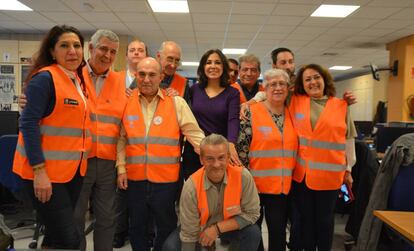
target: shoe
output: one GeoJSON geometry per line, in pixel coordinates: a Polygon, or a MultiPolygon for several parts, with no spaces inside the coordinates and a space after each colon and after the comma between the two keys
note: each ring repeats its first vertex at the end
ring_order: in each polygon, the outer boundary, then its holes
{"type": "Polygon", "coordinates": [[[113,244],[113,248],[120,248],[124,246],[125,242],[125,237],[123,235],[119,235],[119,234],[114,236],[113,244]]]}

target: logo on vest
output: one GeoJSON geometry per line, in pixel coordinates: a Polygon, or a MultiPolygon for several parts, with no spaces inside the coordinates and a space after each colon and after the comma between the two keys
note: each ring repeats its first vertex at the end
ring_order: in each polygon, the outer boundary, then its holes
{"type": "Polygon", "coordinates": [[[298,119],[304,119],[305,115],[302,113],[295,113],[295,118],[298,119]]]}
{"type": "Polygon", "coordinates": [[[156,125],[160,125],[163,121],[162,117],[161,116],[157,116],[153,119],[153,123],[156,125]]]}
{"type": "Polygon", "coordinates": [[[77,105],[75,106],[79,105],[78,101],[74,99],[66,98],[64,100],[64,104],[67,105],[77,105]]]}
{"type": "Polygon", "coordinates": [[[267,126],[259,126],[258,129],[264,136],[265,137],[267,137],[272,132],[272,128],[267,126]]]}
{"type": "Polygon", "coordinates": [[[129,127],[132,128],[134,128],[134,121],[136,121],[140,118],[139,117],[138,115],[128,115],[127,114],[126,119],[129,123],[129,127]]]}

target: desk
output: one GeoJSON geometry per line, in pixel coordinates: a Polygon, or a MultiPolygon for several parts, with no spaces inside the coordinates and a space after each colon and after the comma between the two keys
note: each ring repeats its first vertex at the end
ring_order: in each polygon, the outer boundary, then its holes
{"type": "Polygon", "coordinates": [[[409,240],[413,245],[414,241],[414,212],[392,211],[383,211],[375,210],[374,215],[380,219],[395,230],[397,232],[402,235],[405,239],[409,240]]]}

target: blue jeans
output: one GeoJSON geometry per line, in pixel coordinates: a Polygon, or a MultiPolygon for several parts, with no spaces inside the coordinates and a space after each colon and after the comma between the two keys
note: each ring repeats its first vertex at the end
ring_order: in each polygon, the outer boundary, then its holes
{"type": "MultiPolygon", "coordinates": [[[[242,229],[224,233],[219,236],[223,239],[228,240],[231,242],[229,250],[248,251],[254,251],[258,249],[259,243],[261,239],[261,232],[259,228],[256,224],[252,224],[247,226],[242,229]]],[[[179,236],[180,228],[177,228],[168,238],[165,242],[162,251],[181,251],[181,241],[179,236]]],[[[201,246],[197,243],[195,251],[201,251],[201,246]]]]}
{"type": "Polygon", "coordinates": [[[178,182],[170,183],[154,183],[147,181],[134,181],[128,180],[128,193],[127,197],[128,205],[128,209],[130,216],[129,234],[131,246],[134,251],[148,251],[151,249],[148,245],[148,224],[149,214],[151,213],[155,221],[156,235],[154,243],[154,251],[160,251],[165,240],[176,227],[177,225],[177,216],[175,210],[175,202],[177,198],[178,188],[178,182]]]}

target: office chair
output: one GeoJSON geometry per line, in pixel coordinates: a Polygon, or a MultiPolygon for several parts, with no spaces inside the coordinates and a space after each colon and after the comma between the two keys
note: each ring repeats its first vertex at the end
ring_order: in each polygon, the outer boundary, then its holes
{"type": "MultiPolygon", "coordinates": [[[[23,182],[19,176],[12,172],[13,161],[18,137],[17,135],[4,135],[0,137],[0,174],[0,183],[9,190],[17,197],[23,193],[24,193],[21,188],[23,187],[23,182]]],[[[22,219],[16,226],[12,231],[15,232],[19,229],[28,228],[33,228],[34,232],[32,240],[29,244],[28,247],[33,249],[37,248],[37,243],[39,236],[42,232],[43,228],[43,225],[39,223],[39,219],[22,219]]]]}

